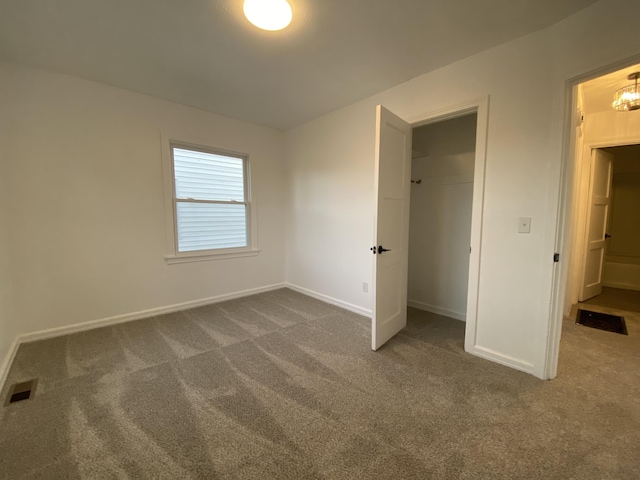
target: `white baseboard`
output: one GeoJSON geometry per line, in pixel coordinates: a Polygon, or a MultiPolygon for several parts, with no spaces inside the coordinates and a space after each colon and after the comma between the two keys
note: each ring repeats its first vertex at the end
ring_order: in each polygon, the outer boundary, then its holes
{"type": "Polygon", "coordinates": [[[66,326],[43,330],[31,333],[25,334],[19,336],[19,343],[26,343],[34,341],[88,330],[101,327],[113,325],[126,322],[174,312],[243,297],[274,290],[281,288],[285,288],[286,284],[282,283],[216,296],[165,306],[130,313],[66,326]]]}
{"type": "Polygon", "coordinates": [[[467,352],[480,357],[511,368],[530,374],[535,375],[533,364],[517,358],[502,354],[491,349],[476,345],[472,350],[467,352]]]}
{"type": "Polygon", "coordinates": [[[603,286],[608,287],[627,290],[640,291],[640,285],[630,283],[614,282],[603,282],[603,286]]]}
{"type": "MultiPolygon", "coordinates": [[[[470,353],[480,357],[494,362],[526,373],[535,375],[534,371],[533,364],[517,358],[508,356],[484,347],[476,346],[470,353]]],[[[363,308],[308,289],[295,285],[287,283],[286,287],[298,292],[337,306],[370,318],[373,315],[371,311],[363,308]]],[[[408,301],[408,305],[418,308],[430,311],[427,307],[438,309],[434,313],[445,315],[459,320],[465,316],[457,312],[453,312],[442,309],[418,302],[414,302],[408,301]]]]}
{"type": "Polygon", "coordinates": [[[303,294],[342,308],[366,317],[371,318],[372,316],[372,311],[344,301],[322,294],[290,283],[286,283],[286,287],[303,294]]]}
{"type": "Polygon", "coordinates": [[[75,324],[47,329],[19,335],[15,338],[3,362],[0,366],[0,389],[3,387],[11,365],[20,344],[36,341],[113,325],[178,311],[221,302],[287,287],[286,283],[280,283],[217,296],[144,310],[75,324]]]}
{"type": "Polygon", "coordinates": [[[421,302],[409,299],[407,302],[408,306],[433,313],[440,315],[446,316],[454,319],[462,321],[466,321],[466,314],[447,309],[421,302]]]}
{"type": "Polygon", "coordinates": [[[612,262],[606,262],[603,269],[603,286],[622,289],[640,291],[640,265],[630,264],[624,264],[612,262]]]}
{"type": "MultiPolygon", "coordinates": [[[[14,340],[0,367],[0,389],[4,386],[9,370],[20,344],[117,324],[154,316],[225,301],[283,288],[289,288],[298,292],[363,316],[371,318],[372,314],[371,310],[295,285],[287,283],[280,283],[252,289],[176,304],[100,319],[18,335],[14,340]]],[[[483,347],[476,346],[471,353],[483,358],[533,375],[533,365],[520,359],[507,356],[483,347]]],[[[461,320],[459,314],[418,302],[409,301],[408,305],[461,320]]]]}
{"type": "Polygon", "coordinates": [[[3,388],[6,380],[10,369],[18,349],[19,345],[19,341],[18,337],[15,337],[9,348],[8,352],[0,365],[0,392],[3,388]]]}

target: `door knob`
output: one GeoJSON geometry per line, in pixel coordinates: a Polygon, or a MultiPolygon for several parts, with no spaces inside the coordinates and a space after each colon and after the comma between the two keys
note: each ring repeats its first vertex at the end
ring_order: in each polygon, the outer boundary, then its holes
{"type": "Polygon", "coordinates": [[[605,233],[605,239],[610,238],[611,238],[611,235],[607,233],[605,233]]]}
{"type": "Polygon", "coordinates": [[[378,254],[382,254],[384,252],[391,251],[390,249],[386,249],[380,245],[379,245],[377,249],[378,254]]]}

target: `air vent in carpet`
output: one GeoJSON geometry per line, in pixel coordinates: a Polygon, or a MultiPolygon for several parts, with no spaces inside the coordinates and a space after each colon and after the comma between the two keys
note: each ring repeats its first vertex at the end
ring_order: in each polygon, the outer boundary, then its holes
{"type": "Polygon", "coordinates": [[[623,317],[597,312],[579,309],[577,316],[576,323],[582,325],[611,332],[628,335],[626,325],[623,317]]]}
{"type": "Polygon", "coordinates": [[[31,399],[35,395],[35,391],[37,384],[37,379],[32,379],[25,382],[17,383],[11,386],[4,406],[14,403],[25,400],[31,399]]]}

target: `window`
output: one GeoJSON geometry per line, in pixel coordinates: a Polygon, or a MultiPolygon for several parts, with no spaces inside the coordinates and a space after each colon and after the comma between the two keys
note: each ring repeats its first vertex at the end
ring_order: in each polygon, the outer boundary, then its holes
{"type": "Polygon", "coordinates": [[[166,256],[168,261],[184,258],[191,259],[195,257],[240,256],[247,253],[257,253],[251,242],[251,209],[248,176],[248,159],[246,155],[214,150],[209,148],[186,145],[170,142],[170,146],[173,235],[173,255],[166,256]]]}

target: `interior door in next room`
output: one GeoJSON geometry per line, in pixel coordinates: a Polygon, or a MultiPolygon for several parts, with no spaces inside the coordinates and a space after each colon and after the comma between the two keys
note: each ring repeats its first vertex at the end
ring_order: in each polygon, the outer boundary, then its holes
{"type": "Polygon", "coordinates": [[[602,293],[602,274],[604,265],[606,232],[611,201],[613,158],[611,154],[599,149],[593,149],[592,154],[587,220],[586,241],[583,278],[579,300],[584,301],[602,293]]]}

